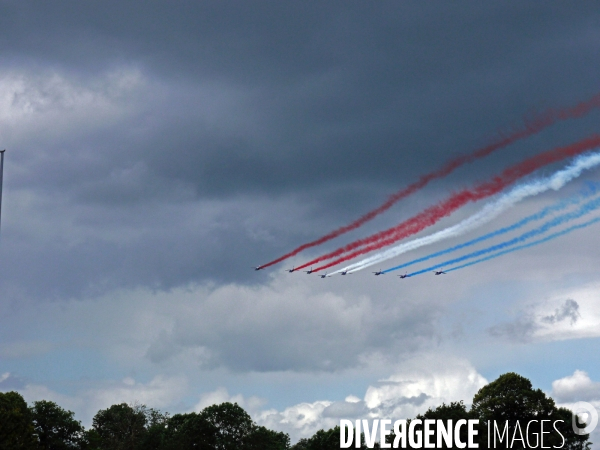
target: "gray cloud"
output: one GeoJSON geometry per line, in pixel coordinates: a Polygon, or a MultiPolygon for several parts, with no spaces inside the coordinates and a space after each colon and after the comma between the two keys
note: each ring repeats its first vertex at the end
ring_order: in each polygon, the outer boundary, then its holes
{"type": "Polygon", "coordinates": [[[541,318],[541,321],[549,324],[553,324],[565,320],[569,319],[571,325],[575,324],[581,316],[579,312],[579,305],[576,301],[571,299],[567,299],[560,307],[555,310],[554,314],[548,315],[541,318]]]}
{"type": "Polygon", "coordinates": [[[581,316],[579,312],[579,305],[574,299],[566,299],[552,314],[541,316],[536,315],[530,311],[522,311],[514,321],[510,322],[501,323],[488,328],[489,334],[495,337],[503,338],[517,342],[529,342],[537,331],[543,326],[551,326],[564,321],[568,320],[570,325],[574,325],[581,316]]]}
{"type": "MultiPolygon", "coordinates": [[[[586,98],[597,89],[593,66],[598,48],[595,21],[600,9],[592,2],[573,9],[557,2],[552,8],[517,2],[502,5],[385,3],[374,5],[331,3],[326,5],[226,2],[204,4],[147,2],[142,9],[133,2],[104,2],[102,6],[64,2],[42,5],[26,2],[0,4],[3,102],[1,147],[8,147],[6,171],[3,292],[57,298],[95,295],[119,287],[151,286],[162,290],[197,282],[265,282],[263,275],[248,270],[371,209],[400,187],[449,158],[488,142],[499,131],[517,123],[533,110],[570,103],[586,98]],[[15,208],[25,197],[38,203],[30,209],[15,208]]],[[[451,189],[496,171],[499,166],[590,132],[596,122],[584,119],[551,131],[434,185],[364,231],[387,227],[451,189]]]]}
{"type": "Polygon", "coordinates": [[[208,369],[223,366],[235,371],[318,371],[333,372],[362,365],[375,354],[395,360],[402,354],[408,354],[431,342],[436,333],[433,324],[437,314],[432,311],[424,311],[417,305],[383,305],[367,298],[350,295],[340,296],[329,291],[321,293],[312,292],[296,282],[287,287],[278,281],[270,288],[250,289],[232,286],[215,291],[199,304],[196,310],[176,315],[172,332],[162,332],[150,345],[146,356],[155,364],[163,364],[180,355],[190,355],[200,366],[208,369]]]}

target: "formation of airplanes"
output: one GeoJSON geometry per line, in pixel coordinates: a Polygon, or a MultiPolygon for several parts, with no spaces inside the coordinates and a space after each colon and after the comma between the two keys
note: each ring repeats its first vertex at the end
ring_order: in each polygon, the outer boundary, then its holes
{"type": "MultiPolygon", "coordinates": [[[[434,274],[437,275],[446,274],[446,272],[442,269],[438,271],[434,271],[434,274]]],[[[385,272],[381,270],[372,273],[376,276],[385,274],[385,272]]],[[[265,268],[261,266],[252,267],[256,272],[265,268]]],[[[295,266],[290,269],[286,269],[285,271],[292,273],[296,271],[295,266]]],[[[404,279],[410,276],[406,273],[403,275],[398,275],[399,278],[404,279]]],[[[350,273],[349,270],[341,271],[341,275],[346,275],[350,273]]],[[[313,269],[311,266],[311,269],[303,272],[309,274],[313,273],[313,269]]],[[[327,273],[319,275],[321,279],[327,277],[327,273]]]]}

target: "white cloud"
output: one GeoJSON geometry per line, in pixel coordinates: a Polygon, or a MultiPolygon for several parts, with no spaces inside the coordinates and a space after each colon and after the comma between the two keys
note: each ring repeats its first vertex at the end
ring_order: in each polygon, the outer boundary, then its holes
{"type": "Polygon", "coordinates": [[[296,441],[301,438],[310,436],[320,429],[328,429],[339,424],[339,419],[331,417],[323,417],[323,411],[334,402],[328,401],[317,401],[310,403],[304,402],[284,409],[283,411],[269,410],[262,412],[254,419],[260,424],[272,429],[285,432],[289,434],[292,442],[296,441]]]}
{"type": "Polygon", "coordinates": [[[538,317],[539,327],[534,333],[534,338],[546,341],[587,338],[600,336],[600,304],[598,300],[600,293],[600,284],[593,283],[573,289],[564,290],[553,295],[549,300],[538,305],[534,314],[538,317]],[[560,318],[561,308],[566,299],[571,299],[578,304],[577,316],[564,316],[562,320],[543,320],[552,317],[560,318]]]}
{"type": "MultiPolygon", "coordinates": [[[[552,384],[552,389],[551,396],[555,399],[557,406],[564,407],[573,410],[576,402],[587,402],[596,408],[597,412],[600,412],[600,382],[593,382],[585,371],[575,370],[572,375],[556,380],[552,384]]],[[[600,428],[597,427],[590,435],[589,441],[593,442],[599,442],[600,438],[600,428]]]]}
{"type": "Polygon", "coordinates": [[[594,402],[592,401],[600,402],[600,382],[593,382],[585,371],[577,370],[572,375],[556,380],[552,384],[552,397],[559,402],[576,402],[581,401],[594,402]]]}
{"type": "Polygon", "coordinates": [[[424,412],[430,407],[436,407],[444,403],[463,400],[468,405],[476,392],[488,382],[479,374],[468,361],[441,355],[431,354],[406,361],[401,369],[388,378],[368,387],[363,400],[351,395],[343,401],[333,401],[323,400],[310,403],[301,403],[278,411],[273,409],[260,412],[255,418],[260,423],[271,428],[289,433],[293,441],[313,434],[320,429],[328,429],[339,424],[340,419],[363,419],[384,418],[392,420],[410,418],[424,412]]]}
{"type": "Polygon", "coordinates": [[[381,414],[394,416],[394,418],[407,418],[425,410],[429,407],[435,407],[447,402],[463,400],[468,404],[476,392],[487,383],[486,379],[479,374],[468,361],[434,354],[429,354],[411,360],[404,364],[401,370],[387,379],[382,381],[376,386],[369,387],[365,396],[365,402],[370,409],[380,410],[381,414]]]}
{"type": "Polygon", "coordinates": [[[493,326],[489,330],[492,335],[523,342],[538,341],[554,341],[595,337],[600,336],[600,305],[597,300],[600,290],[600,284],[592,283],[577,288],[557,290],[542,301],[537,300],[528,302],[514,315],[518,316],[514,321],[502,323],[493,326]]]}
{"type": "Polygon", "coordinates": [[[199,402],[194,406],[193,411],[198,412],[207,407],[212,405],[224,403],[225,402],[236,403],[250,414],[256,413],[260,407],[266,403],[266,400],[253,396],[246,398],[242,394],[230,395],[227,389],[221,386],[214,391],[203,394],[200,398],[199,402]]]}

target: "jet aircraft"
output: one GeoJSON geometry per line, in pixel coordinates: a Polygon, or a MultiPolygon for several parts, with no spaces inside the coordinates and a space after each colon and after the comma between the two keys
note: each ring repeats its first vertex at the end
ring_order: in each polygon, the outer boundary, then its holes
{"type": "Polygon", "coordinates": [[[439,271],[436,271],[434,272],[436,276],[437,275],[445,274],[447,273],[443,271],[443,269],[439,271]]]}
{"type": "Polygon", "coordinates": [[[407,278],[408,276],[408,274],[406,273],[403,275],[397,275],[402,279],[407,278]]]}
{"type": "Polygon", "coordinates": [[[311,266],[311,269],[307,271],[304,271],[308,274],[314,273],[313,272],[313,270],[311,266]]]}
{"type": "Polygon", "coordinates": [[[376,275],[374,276],[378,276],[384,274],[384,273],[380,268],[380,270],[376,272],[371,272],[374,274],[376,275]]]}

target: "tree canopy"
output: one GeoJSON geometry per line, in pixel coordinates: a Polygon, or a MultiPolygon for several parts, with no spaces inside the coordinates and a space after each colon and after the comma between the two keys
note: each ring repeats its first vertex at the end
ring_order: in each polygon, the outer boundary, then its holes
{"type": "MultiPolygon", "coordinates": [[[[138,404],[130,405],[123,402],[97,412],[93,419],[91,428],[87,430],[74,418],[74,414],[47,400],[36,401],[30,408],[18,392],[0,393],[0,449],[15,450],[316,450],[332,450],[340,448],[340,427],[317,431],[314,435],[301,439],[292,447],[287,433],[270,430],[255,423],[247,412],[237,404],[227,402],[210,406],[200,411],[170,416],[166,413],[138,404]]],[[[522,424],[532,421],[549,420],[556,423],[556,428],[564,437],[564,445],[557,432],[546,437],[543,445],[568,450],[589,450],[591,444],[587,436],[576,435],[571,428],[572,412],[567,409],[557,407],[552,399],[539,389],[534,389],[529,380],[515,373],[505,373],[475,393],[470,410],[462,401],[436,406],[413,418],[422,421],[427,419],[451,421],[479,419],[479,433],[477,441],[480,449],[487,449],[487,424],[493,421],[506,425],[508,436],[518,436],[517,420],[522,424]]],[[[517,439],[512,448],[540,448],[540,442],[517,439]]],[[[462,427],[459,434],[461,442],[467,442],[466,427],[462,427]]],[[[535,425],[528,431],[539,434],[541,430],[535,425]]],[[[360,449],[367,449],[363,433],[360,449]]],[[[392,443],[394,438],[393,433],[386,442],[392,443]]],[[[495,448],[506,448],[504,443],[495,448]]]]}

